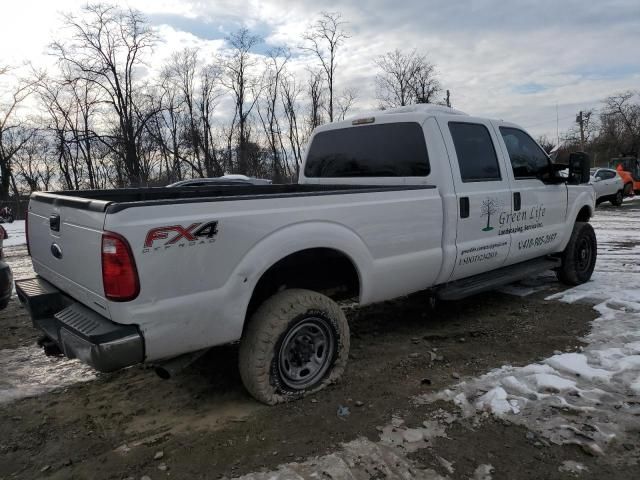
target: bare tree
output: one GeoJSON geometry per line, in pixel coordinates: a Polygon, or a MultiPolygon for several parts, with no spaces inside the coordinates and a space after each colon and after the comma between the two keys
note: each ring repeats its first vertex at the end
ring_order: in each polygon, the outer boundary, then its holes
{"type": "Polygon", "coordinates": [[[383,108],[389,108],[408,105],[415,103],[432,103],[441,88],[436,76],[435,66],[427,60],[426,56],[419,54],[414,50],[406,54],[397,49],[376,58],[375,63],[381,71],[376,77],[376,94],[383,108]]]}
{"type": "MultiPolygon", "coordinates": [[[[293,158],[296,179],[298,178],[300,166],[302,161],[302,136],[300,128],[298,124],[299,108],[299,100],[302,90],[296,82],[295,76],[284,76],[281,86],[281,94],[283,109],[287,124],[287,137],[289,141],[289,148],[292,154],[293,158]]],[[[289,172],[290,179],[293,177],[293,172],[289,172]]]]}
{"type": "Polygon", "coordinates": [[[209,177],[216,176],[224,175],[224,168],[217,150],[217,144],[214,133],[214,127],[212,122],[212,118],[216,109],[218,100],[222,95],[218,87],[221,73],[219,66],[214,64],[204,65],[200,72],[200,92],[197,103],[198,107],[200,127],[199,140],[199,145],[201,146],[204,158],[206,175],[209,177]]]}
{"type": "Polygon", "coordinates": [[[154,113],[142,108],[139,103],[142,97],[140,93],[142,86],[135,75],[142,64],[144,55],[150,51],[156,40],[155,34],[148,26],[144,17],[136,10],[122,10],[115,6],[103,4],[89,4],[83,8],[80,17],[70,14],[64,15],[64,25],[70,34],[70,40],[54,42],[51,47],[52,53],[78,78],[95,85],[104,93],[106,102],[116,117],[116,128],[112,128],[110,136],[113,141],[105,142],[109,135],[103,135],[99,138],[120,157],[127,178],[132,185],[139,185],[143,179],[143,171],[138,154],[138,143],[145,129],[146,124],[154,113]]]}
{"type": "Polygon", "coordinates": [[[413,89],[416,103],[422,104],[427,103],[433,103],[437,95],[441,90],[442,87],[436,77],[436,70],[435,65],[427,61],[426,57],[422,56],[419,56],[420,60],[418,66],[413,82],[413,89]]]}
{"type": "Polygon", "coordinates": [[[617,143],[618,153],[637,155],[640,153],[640,100],[638,102],[639,92],[627,91],[608,97],[605,101],[605,107],[601,116],[601,120],[605,129],[606,134],[617,143]]]}
{"type": "Polygon", "coordinates": [[[417,67],[416,50],[408,54],[403,54],[398,48],[375,59],[375,63],[381,71],[376,76],[376,94],[382,108],[390,108],[408,105],[414,101],[414,90],[413,85],[417,67]]]}
{"type": "Polygon", "coordinates": [[[55,168],[52,159],[50,145],[44,132],[35,132],[30,138],[21,151],[17,153],[15,164],[16,168],[16,176],[26,185],[27,189],[26,193],[31,193],[35,191],[46,190],[50,188],[54,175],[55,168]]]}
{"type": "Polygon", "coordinates": [[[311,133],[312,130],[323,123],[322,112],[322,108],[324,103],[323,90],[323,79],[321,71],[309,71],[308,86],[307,94],[309,98],[309,108],[307,124],[308,124],[308,130],[307,135],[311,133]]]}
{"type": "Polygon", "coordinates": [[[319,19],[309,27],[308,31],[303,37],[306,43],[302,48],[316,56],[318,59],[324,72],[327,84],[328,93],[327,112],[331,123],[334,119],[334,86],[335,74],[337,66],[336,60],[337,54],[339,48],[349,36],[344,28],[347,22],[343,21],[340,13],[334,12],[322,12],[319,19]]]}
{"type": "Polygon", "coordinates": [[[355,89],[347,89],[337,100],[337,105],[339,114],[338,117],[339,120],[344,120],[346,116],[353,106],[357,98],[357,94],[355,89]]]}
{"type": "Polygon", "coordinates": [[[290,53],[287,49],[281,48],[277,48],[270,51],[266,60],[266,66],[265,79],[263,91],[264,95],[264,104],[262,108],[258,105],[258,112],[267,142],[272,158],[272,177],[277,183],[281,183],[284,179],[287,160],[287,153],[283,144],[279,116],[279,97],[281,93],[281,85],[285,70],[286,65],[290,58],[290,53]]]}
{"type": "Polygon", "coordinates": [[[233,49],[224,62],[222,81],[223,85],[230,90],[234,98],[235,108],[235,113],[231,126],[231,136],[236,126],[238,131],[237,162],[237,172],[242,173],[247,173],[248,169],[249,143],[249,134],[248,123],[249,117],[259,97],[260,79],[253,70],[257,62],[251,54],[254,47],[263,40],[258,36],[252,35],[248,29],[243,28],[231,34],[227,39],[233,49]]]}
{"type": "MultiPolygon", "coordinates": [[[[10,188],[15,185],[12,166],[15,156],[24,148],[34,134],[34,129],[28,127],[25,121],[19,117],[18,112],[21,105],[33,91],[35,81],[29,81],[17,80],[15,84],[5,92],[0,91],[0,200],[8,200],[10,188]]],[[[10,67],[0,67],[0,80],[11,81],[7,77],[10,71],[10,67]]]]}

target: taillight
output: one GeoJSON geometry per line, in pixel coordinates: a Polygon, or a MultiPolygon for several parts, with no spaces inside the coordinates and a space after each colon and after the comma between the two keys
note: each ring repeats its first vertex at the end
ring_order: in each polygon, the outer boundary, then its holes
{"type": "Polygon", "coordinates": [[[29,256],[30,254],[29,235],[29,220],[28,209],[25,214],[25,235],[27,247],[27,252],[29,256]]]}
{"type": "Polygon", "coordinates": [[[132,300],[138,296],[140,290],[138,276],[132,252],[126,240],[120,235],[109,232],[104,232],[102,238],[102,272],[104,292],[107,299],[114,301],[128,301],[132,300]]]}

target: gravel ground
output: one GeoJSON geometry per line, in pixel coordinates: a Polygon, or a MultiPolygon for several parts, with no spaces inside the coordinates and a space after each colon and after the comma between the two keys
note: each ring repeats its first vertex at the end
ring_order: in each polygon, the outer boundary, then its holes
{"type": "MultiPolygon", "coordinates": [[[[233,346],[215,349],[174,379],[166,382],[140,366],[113,374],[96,374],[77,362],[43,356],[34,345],[38,335],[15,299],[0,315],[5,331],[0,343],[0,478],[114,479],[133,478],[214,478],[242,476],[249,478],[278,478],[303,478],[322,471],[335,478],[397,478],[545,478],[637,478],[638,466],[628,461],[630,454],[625,445],[612,445],[602,457],[577,445],[558,446],[533,429],[485,411],[465,418],[453,401],[415,402],[416,398],[454,388],[461,382],[469,382],[503,366],[526,366],[560,353],[580,352],[598,314],[587,299],[571,304],[546,298],[564,289],[550,277],[541,277],[503,290],[429,308],[428,298],[420,294],[369,307],[347,309],[353,336],[351,358],[342,382],[313,397],[270,408],[254,402],[242,388],[237,369],[237,349],[233,346]]],[[[31,275],[24,245],[5,249],[17,279],[31,275]]],[[[596,219],[619,225],[620,210],[603,208],[596,219]]],[[[637,202],[626,202],[622,208],[639,217],[637,202]]]]}

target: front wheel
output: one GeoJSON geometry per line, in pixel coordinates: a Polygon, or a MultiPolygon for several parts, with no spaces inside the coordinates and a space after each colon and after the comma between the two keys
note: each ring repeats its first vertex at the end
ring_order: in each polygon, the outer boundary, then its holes
{"type": "Polygon", "coordinates": [[[573,229],[570,240],[561,256],[562,263],[556,273],[559,280],[563,283],[573,286],[581,284],[589,281],[595,267],[597,255],[597,242],[595,233],[592,226],[588,223],[584,222],[576,222],[573,229]]]}
{"type": "Polygon", "coordinates": [[[622,205],[624,196],[623,195],[623,191],[621,190],[619,190],[616,194],[614,198],[611,200],[611,204],[615,206],[620,206],[622,205]]]}
{"type": "Polygon", "coordinates": [[[339,379],[347,363],[349,348],[349,327],[344,313],[333,300],[317,292],[300,289],[290,289],[278,293],[264,302],[251,318],[241,341],[239,353],[239,369],[245,387],[253,397],[262,402],[271,405],[297,399],[307,394],[316,392],[339,379]]]}

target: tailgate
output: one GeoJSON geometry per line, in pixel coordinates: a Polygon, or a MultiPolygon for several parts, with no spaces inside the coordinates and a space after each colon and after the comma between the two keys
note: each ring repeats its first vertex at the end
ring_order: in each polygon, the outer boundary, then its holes
{"type": "Polygon", "coordinates": [[[103,315],[108,316],[108,310],[102,285],[101,240],[107,202],[95,201],[47,193],[33,195],[30,201],[28,218],[29,244],[35,272],[71,297],[103,315]]]}

